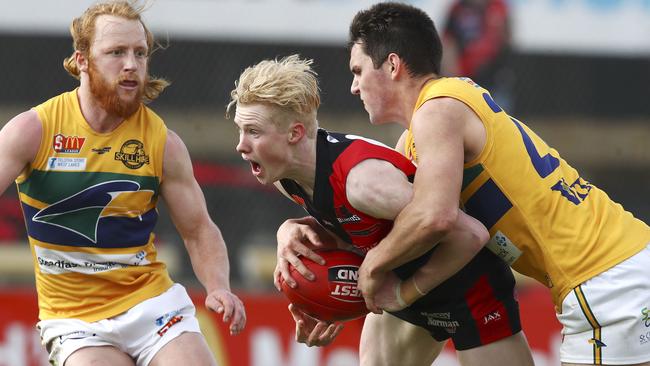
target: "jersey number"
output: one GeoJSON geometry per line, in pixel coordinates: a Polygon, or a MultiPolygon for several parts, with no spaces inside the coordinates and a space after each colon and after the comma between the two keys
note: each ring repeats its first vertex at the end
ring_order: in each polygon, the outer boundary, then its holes
{"type": "MultiPolygon", "coordinates": [[[[560,160],[549,153],[541,157],[531,138],[527,133],[519,121],[512,117],[510,117],[522,136],[523,142],[532,164],[538,174],[542,179],[548,176],[560,166],[560,160]]],[[[560,192],[560,194],[573,204],[578,205],[585,199],[593,186],[591,184],[580,177],[578,177],[573,183],[568,184],[563,177],[555,184],[551,188],[551,190],[560,192]]]]}
{"type": "Polygon", "coordinates": [[[510,117],[513,122],[520,132],[521,133],[526,150],[531,160],[531,162],[538,174],[541,178],[545,178],[560,166],[560,161],[549,153],[541,157],[532,140],[523,127],[514,117],[510,117]]]}

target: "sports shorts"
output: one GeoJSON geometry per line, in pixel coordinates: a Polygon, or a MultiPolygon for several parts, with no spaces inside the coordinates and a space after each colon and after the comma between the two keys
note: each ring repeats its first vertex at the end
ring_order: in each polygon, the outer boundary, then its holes
{"type": "Polygon", "coordinates": [[[560,360],[567,363],[604,364],[636,364],[650,361],[650,244],[642,251],[574,288],[562,301],[562,313],[556,316],[563,326],[560,353],[560,360]]]}
{"type": "MultiPolygon", "coordinates": [[[[509,266],[487,248],[483,248],[470,262],[457,273],[404,310],[390,313],[399,318],[428,330],[436,341],[443,341],[451,338],[457,350],[466,350],[488,344],[513,335],[521,331],[518,303],[514,296],[515,279],[509,266]]],[[[412,273],[397,273],[400,278],[405,279],[412,273]]]]}
{"type": "Polygon", "coordinates": [[[49,354],[50,363],[55,366],[63,366],[67,358],[76,351],[84,347],[103,346],[113,346],[131,356],[138,366],[146,366],[163,346],[184,332],[200,332],[199,324],[195,316],[195,308],[184,287],[179,284],[175,284],[165,292],[155,297],[145,300],[127,311],[111,318],[90,323],[77,319],[51,319],[40,321],[37,325],[41,338],[42,343],[46,348],[49,354]]]}

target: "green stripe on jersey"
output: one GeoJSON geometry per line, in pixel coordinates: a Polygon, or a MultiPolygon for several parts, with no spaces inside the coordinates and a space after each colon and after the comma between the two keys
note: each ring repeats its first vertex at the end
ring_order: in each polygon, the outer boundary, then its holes
{"type": "Polygon", "coordinates": [[[125,180],[140,183],[140,190],[151,190],[157,193],[159,185],[158,177],[152,176],[143,176],[113,173],[91,172],[62,172],[33,170],[26,181],[18,185],[19,191],[36,200],[48,203],[52,203],[71,196],[92,186],[109,181],[125,180]],[[47,187],[56,187],[56,189],[47,189],[47,187]]]}

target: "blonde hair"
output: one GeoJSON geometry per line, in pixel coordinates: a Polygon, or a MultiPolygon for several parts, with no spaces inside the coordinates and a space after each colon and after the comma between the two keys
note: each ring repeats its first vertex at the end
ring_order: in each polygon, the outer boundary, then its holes
{"type": "MultiPolygon", "coordinates": [[[[154,36],[148,29],[141,18],[141,13],[145,10],[145,5],[137,6],[134,1],[109,1],[96,4],[88,8],[81,16],[74,19],[70,26],[70,31],[73,41],[73,49],[80,52],[87,58],[89,58],[91,45],[95,35],[96,26],[96,19],[102,15],[110,15],[120,17],[129,20],[136,20],[140,22],[144,28],[148,50],[147,58],[151,55],[154,50],[154,36]]],[[[147,75],[146,83],[143,95],[144,102],[148,102],[156,99],[165,88],[170,84],[167,80],[160,78],[153,78],[147,75]]],[[[74,51],[72,55],[64,59],[63,64],[68,73],[76,79],[80,79],[80,71],[75,59],[74,51]]]]}
{"type": "MultiPolygon", "coordinates": [[[[246,69],[235,83],[235,88],[231,92],[231,100],[227,107],[226,119],[228,118],[233,105],[257,103],[267,104],[276,107],[283,114],[289,113],[289,117],[297,117],[305,126],[309,137],[315,137],[318,125],[316,120],[317,110],[320,104],[320,96],[317,78],[317,74],[311,67],[313,60],[309,59],[301,59],[299,55],[294,54],[278,60],[264,60],[253,66],[246,69]]],[[[273,122],[278,126],[285,124],[288,118],[279,121],[272,117],[273,122]]]]}

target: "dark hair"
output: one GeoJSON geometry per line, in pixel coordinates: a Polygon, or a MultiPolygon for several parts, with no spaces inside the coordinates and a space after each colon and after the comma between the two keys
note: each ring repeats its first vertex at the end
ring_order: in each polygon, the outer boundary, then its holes
{"type": "Polygon", "coordinates": [[[379,68],[387,58],[390,53],[396,53],[405,63],[409,72],[412,76],[421,76],[433,73],[439,74],[442,54],[442,43],[431,18],[423,11],[417,8],[406,4],[391,2],[377,3],[368,9],[358,12],[350,25],[348,49],[350,49],[357,43],[361,44],[365,53],[372,59],[374,68],[379,68]]]}

